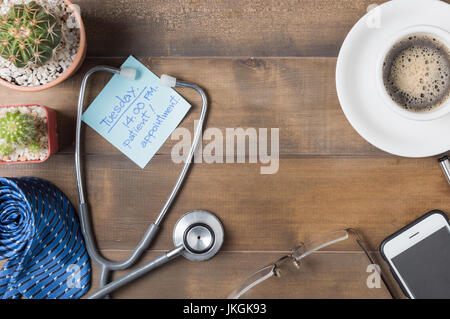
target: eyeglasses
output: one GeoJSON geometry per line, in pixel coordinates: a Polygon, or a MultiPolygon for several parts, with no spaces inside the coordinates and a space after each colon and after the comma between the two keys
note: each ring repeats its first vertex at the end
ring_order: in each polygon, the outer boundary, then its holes
{"type": "MultiPolygon", "coordinates": [[[[353,229],[346,229],[327,234],[309,242],[303,243],[293,249],[290,254],[280,258],[275,262],[258,270],[249,276],[228,296],[232,299],[245,298],[272,298],[276,297],[291,298],[296,298],[300,297],[311,298],[314,291],[310,287],[317,287],[316,292],[320,296],[327,295],[327,287],[331,298],[344,296],[349,297],[351,291],[361,291],[362,287],[369,289],[379,288],[376,294],[371,291],[367,294],[394,298],[393,293],[381,271],[357,231],[353,229]],[[344,246],[352,245],[354,249],[344,257],[345,252],[332,250],[334,257],[322,253],[326,250],[331,253],[330,249],[339,246],[341,241],[344,246]],[[308,291],[302,290],[301,287],[305,287],[308,291]],[[343,282],[343,287],[337,287],[343,282]],[[276,290],[277,296],[272,295],[276,290]],[[339,260],[346,261],[339,264],[339,260]],[[334,274],[340,278],[333,278],[334,274]],[[340,290],[341,294],[337,294],[340,290]]],[[[351,298],[362,297],[357,295],[351,298]]]]}

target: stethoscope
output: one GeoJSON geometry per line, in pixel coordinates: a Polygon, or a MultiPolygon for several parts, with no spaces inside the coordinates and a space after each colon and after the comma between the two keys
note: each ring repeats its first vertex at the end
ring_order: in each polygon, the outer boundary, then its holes
{"type": "Polygon", "coordinates": [[[128,258],[122,261],[112,261],[105,258],[100,254],[96,246],[89,215],[88,204],[85,197],[84,184],[84,177],[82,172],[81,153],[80,147],[81,143],[81,133],[82,117],[86,85],[90,75],[98,71],[106,71],[121,76],[130,80],[134,80],[136,76],[136,70],[127,68],[120,69],[106,66],[98,66],[89,70],[84,76],[82,81],[78,103],[76,132],[75,161],[76,176],[79,199],[79,214],[81,227],[87,250],[92,260],[100,266],[100,289],[87,297],[91,299],[101,298],[156,268],[181,255],[190,260],[201,261],[212,258],[221,248],[224,238],[224,231],[220,220],[210,212],[199,210],[188,212],[177,221],[173,233],[174,248],[135,270],[114,281],[109,282],[109,276],[111,271],[126,269],[134,265],[149,246],[157,233],[160,225],[179,190],[191,165],[193,156],[203,130],[203,125],[207,108],[207,98],[203,90],[195,84],[181,82],[170,76],[166,75],[161,75],[161,85],[168,87],[184,87],[191,88],[198,92],[202,99],[202,108],[192,144],[181,172],[164,206],[154,222],[150,224],[142,239],[128,258]]]}

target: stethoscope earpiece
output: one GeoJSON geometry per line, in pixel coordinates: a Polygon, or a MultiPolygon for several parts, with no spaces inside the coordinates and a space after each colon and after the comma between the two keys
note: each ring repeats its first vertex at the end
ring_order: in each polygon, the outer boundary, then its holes
{"type": "Polygon", "coordinates": [[[212,258],[220,249],[224,240],[224,230],[221,222],[215,215],[209,212],[201,210],[196,210],[187,213],[178,220],[173,231],[173,240],[175,247],[183,246],[184,250],[182,254],[185,258],[195,261],[203,261],[212,258]]]}

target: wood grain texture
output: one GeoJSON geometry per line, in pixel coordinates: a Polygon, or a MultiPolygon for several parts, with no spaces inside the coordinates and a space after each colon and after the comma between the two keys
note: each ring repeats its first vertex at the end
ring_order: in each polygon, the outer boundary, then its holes
{"type": "MultiPolygon", "coordinates": [[[[281,156],[293,155],[314,156],[340,155],[363,156],[390,156],[372,146],[359,136],[348,123],[340,107],[335,88],[334,77],[336,58],[265,58],[261,59],[219,58],[142,58],[140,60],[158,74],[167,73],[185,80],[194,82],[206,89],[210,102],[206,127],[219,128],[224,135],[226,128],[280,128],[279,152],[281,156]]],[[[98,64],[118,66],[126,59],[121,58],[107,59],[94,59],[87,60],[80,72],[71,79],[54,88],[38,93],[18,93],[0,87],[1,104],[40,103],[58,111],[58,127],[61,152],[73,152],[75,128],[74,124],[80,83],[83,74],[90,68],[98,64]]],[[[118,154],[119,152],[91,129],[86,128],[85,151],[90,154],[118,154]]],[[[188,89],[178,90],[195,106],[188,116],[180,125],[193,131],[193,123],[200,111],[198,94],[188,89]]],[[[91,102],[109,80],[110,75],[100,73],[93,76],[89,84],[86,100],[86,107],[91,102]]],[[[169,140],[160,150],[158,154],[169,154],[175,142],[169,140]]]]}
{"type": "MultiPolygon", "coordinates": [[[[134,283],[124,287],[112,296],[115,298],[226,298],[251,273],[283,256],[287,252],[274,252],[270,253],[256,252],[223,252],[207,262],[192,262],[181,257],[162,267],[142,277],[134,283]]],[[[246,297],[263,298],[391,298],[383,284],[378,288],[368,288],[366,284],[368,273],[366,272],[368,263],[365,257],[361,253],[345,252],[321,252],[311,256],[302,264],[302,268],[296,273],[286,269],[280,278],[273,278],[258,287],[246,297]]],[[[113,259],[123,259],[130,251],[105,251],[106,255],[113,259]]],[[[147,253],[140,264],[144,264],[160,253],[155,251],[147,253]]],[[[98,288],[98,268],[94,267],[94,280],[91,292],[98,288]]],[[[118,278],[127,272],[120,271],[115,274],[113,278],[118,278]]],[[[397,297],[401,295],[397,288],[393,288],[397,297]]],[[[388,282],[392,287],[392,278],[388,277],[388,282]]]]}
{"type": "MultiPolygon", "coordinates": [[[[192,262],[181,257],[125,286],[113,294],[113,298],[141,299],[148,298],[226,298],[251,274],[262,267],[272,263],[282,256],[286,255],[289,251],[279,252],[221,252],[214,258],[206,262],[192,262]]],[[[377,288],[367,288],[367,279],[370,274],[367,270],[368,262],[364,255],[360,252],[347,252],[323,251],[312,255],[303,260],[301,268],[297,270],[288,265],[282,269],[281,277],[272,279],[262,284],[244,296],[254,298],[391,298],[383,283],[377,288]]],[[[379,254],[371,254],[381,266],[387,281],[395,296],[402,297],[402,293],[387,270],[386,264],[382,262],[379,254]]],[[[132,251],[122,250],[106,250],[101,253],[112,260],[122,260],[128,257],[132,251]]],[[[96,264],[92,264],[92,279],[91,288],[84,298],[98,289],[99,277],[99,269],[96,264]]],[[[136,266],[132,267],[130,271],[148,262],[163,252],[154,250],[146,253],[136,266]]],[[[127,271],[114,272],[113,279],[117,279],[126,274],[127,271]]],[[[1,268],[6,261],[0,261],[1,268]]]]}
{"type": "Polygon", "coordinates": [[[336,57],[348,31],[367,11],[368,5],[386,2],[382,0],[260,0],[255,1],[239,0],[199,0],[175,1],[155,0],[151,1],[135,0],[124,0],[106,1],[99,5],[95,0],[76,0],[81,8],[83,18],[87,27],[88,55],[105,57],[114,56],[125,56],[132,54],[142,56],[256,56],[273,56],[277,57],[296,56],[317,56],[336,57]]]}
{"type": "Polygon", "coordinates": [[[214,0],[167,1],[161,0],[150,1],[132,0],[105,1],[100,5],[94,0],[78,0],[87,29],[88,47],[88,56],[126,56],[130,54],[145,56],[328,56],[337,56],[340,46],[349,30],[356,21],[365,14],[370,4],[385,2],[378,0],[259,0],[255,1],[237,0],[222,1],[214,0]]]}
{"type": "MultiPolygon", "coordinates": [[[[57,111],[60,152],[42,164],[0,166],[0,176],[37,176],[53,182],[77,205],[73,155],[76,106],[82,76],[91,67],[98,64],[118,66],[132,53],[158,75],[165,73],[196,83],[206,89],[210,101],[207,128],[228,128],[280,128],[280,161],[278,174],[260,175],[261,164],[196,164],[174,204],[156,240],[141,263],[172,247],[172,227],[182,214],[193,209],[205,209],[216,213],[225,224],[226,238],[222,253],[208,262],[195,263],[179,259],[117,293],[117,298],[223,298],[249,273],[272,261],[293,246],[327,232],[349,227],[360,230],[372,250],[376,250],[383,238],[431,209],[450,211],[447,185],[434,158],[408,159],[394,157],[375,148],[361,138],[348,123],[340,107],[335,88],[336,57],[347,32],[366,11],[368,5],[383,0],[284,0],[231,1],[206,0],[164,1],[122,0],[106,1],[78,0],[87,29],[88,57],[82,68],[75,76],[54,88],[39,93],[20,93],[0,88],[1,104],[41,103],[57,111]]],[[[142,171],[87,126],[85,139],[87,186],[98,243],[106,255],[117,260],[129,255],[150,222],[154,221],[177,177],[181,165],[172,164],[170,153],[175,141],[167,141],[147,167],[142,171]]],[[[363,271],[352,247],[343,244],[335,250],[322,253],[317,257],[326,268],[320,267],[324,275],[301,280],[303,291],[291,283],[281,287],[270,287],[260,297],[285,297],[282,291],[285,287],[303,297],[387,297],[364,286],[364,276],[355,277],[355,270],[363,271]]],[[[199,113],[198,95],[188,90],[179,90],[195,106],[181,126],[192,130],[194,120],[199,113]]],[[[109,80],[108,74],[97,74],[90,81],[86,105],[93,99],[109,80]]],[[[94,288],[98,281],[98,271],[94,266],[94,288]]]]}
{"type": "MultiPolygon", "coordinates": [[[[260,175],[260,164],[196,164],[170,212],[152,249],[168,249],[172,247],[172,228],[178,218],[185,212],[196,209],[206,209],[220,216],[226,230],[226,240],[223,247],[223,251],[277,251],[289,249],[300,242],[312,239],[323,233],[350,227],[360,230],[367,240],[372,249],[377,249],[381,241],[388,235],[431,209],[450,211],[450,203],[448,199],[448,186],[435,159],[320,157],[316,158],[281,158],[278,174],[260,175]]],[[[155,219],[176,179],[180,166],[172,164],[168,156],[157,156],[143,171],[122,156],[96,156],[87,156],[86,164],[88,192],[99,246],[103,249],[132,249],[139,240],[149,223],[155,219]]],[[[57,154],[41,165],[2,166],[2,176],[15,176],[32,175],[50,180],[65,192],[75,205],[77,201],[72,155],[57,154]]]]}

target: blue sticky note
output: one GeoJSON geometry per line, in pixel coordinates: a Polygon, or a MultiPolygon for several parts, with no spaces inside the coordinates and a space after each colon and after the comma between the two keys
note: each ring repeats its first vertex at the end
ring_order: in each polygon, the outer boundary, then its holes
{"type": "Polygon", "coordinates": [[[113,77],[84,113],[82,119],[86,123],[137,164],[140,168],[144,168],[185,116],[189,110],[191,106],[185,99],[174,90],[160,85],[160,79],[131,55],[122,66],[122,68],[132,68],[137,70],[136,80],[129,80],[117,75],[113,77]]]}

